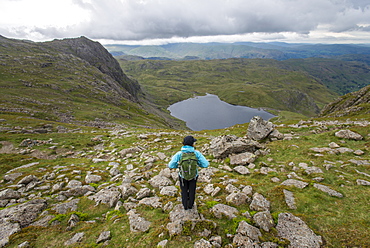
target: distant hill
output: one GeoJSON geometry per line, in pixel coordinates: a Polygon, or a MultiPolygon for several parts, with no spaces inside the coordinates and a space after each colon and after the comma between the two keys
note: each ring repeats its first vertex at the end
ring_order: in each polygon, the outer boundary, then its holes
{"type": "Polygon", "coordinates": [[[238,42],[240,43],[173,43],[164,45],[150,46],[110,45],[104,45],[113,56],[130,55],[140,56],[144,58],[157,57],[165,57],[169,59],[180,60],[186,60],[190,58],[196,58],[209,60],[214,59],[241,58],[264,58],[280,60],[315,57],[328,58],[332,58],[336,57],[340,60],[342,55],[370,55],[370,45],[342,44],[299,44],[279,43],[277,42],[269,43],[238,42]]]}
{"type": "Polygon", "coordinates": [[[141,93],[139,84],[125,75],[116,60],[103,46],[84,37],[73,39],[57,40],[50,42],[39,43],[10,39],[0,36],[0,87],[1,91],[0,111],[4,113],[23,113],[35,118],[88,125],[101,126],[113,126],[119,124],[124,124],[159,127],[168,126],[162,118],[148,113],[138,102],[137,95],[141,93]]]}

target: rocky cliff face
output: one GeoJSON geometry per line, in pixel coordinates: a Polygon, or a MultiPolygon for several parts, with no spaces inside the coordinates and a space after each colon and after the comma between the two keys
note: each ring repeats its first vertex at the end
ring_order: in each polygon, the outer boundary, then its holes
{"type": "Polygon", "coordinates": [[[320,115],[323,116],[339,117],[343,116],[347,116],[355,114],[366,114],[370,113],[370,85],[369,85],[356,92],[353,92],[345,95],[339,98],[335,101],[329,104],[323,108],[320,115]]]}
{"type": "Polygon", "coordinates": [[[59,40],[55,40],[44,44],[53,48],[68,54],[72,54],[88,62],[93,66],[97,68],[103,73],[109,76],[117,82],[127,90],[134,98],[130,100],[136,100],[137,95],[140,91],[140,86],[137,82],[133,80],[128,78],[123,72],[118,62],[114,58],[100,43],[96,42],[90,40],[85,37],[78,38],[67,39],[59,40]]]}

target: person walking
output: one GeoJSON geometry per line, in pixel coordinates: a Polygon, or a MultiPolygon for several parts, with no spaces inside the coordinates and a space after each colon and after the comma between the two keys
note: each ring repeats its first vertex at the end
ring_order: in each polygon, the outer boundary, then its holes
{"type": "Polygon", "coordinates": [[[168,165],[170,169],[179,168],[179,177],[181,192],[182,200],[182,204],[185,210],[193,209],[195,198],[196,184],[198,176],[198,167],[206,168],[209,166],[209,162],[207,160],[202,154],[202,153],[195,149],[194,144],[197,140],[192,136],[186,136],[183,140],[183,145],[180,151],[177,152],[172,158],[168,165]],[[180,166],[181,168],[182,158],[192,154],[190,153],[194,153],[197,163],[195,174],[195,177],[189,180],[185,180],[185,174],[186,172],[182,169],[178,167],[180,166]]]}

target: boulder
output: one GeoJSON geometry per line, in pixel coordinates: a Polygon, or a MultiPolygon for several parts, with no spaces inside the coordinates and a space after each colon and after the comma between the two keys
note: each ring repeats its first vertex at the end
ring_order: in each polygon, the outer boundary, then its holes
{"type": "Polygon", "coordinates": [[[132,183],[123,183],[117,188],[119,188],[122,194],[122,196],[121,196],[124,200],[128,198],[130,196],[138,193],[138,190],[134,187],[130,184],[132,183]]]}
{"type": "Polygon", "coordinates": [[[247,195],[241,192],[234,192],[227,196],[226,199],[227,202],[237,206],[239,206],[243,204],[246,204],[250,199],[247,195]]]}
{"type": "Polygon", "coordinates": [[[241,138],[234,135],[225,135],[214,138],[210,143],[209,150],[209,152],[216,158],[225,158],[229,156],[231,154],[236,154],[245,152],[249,152],[253,153],[258,149],[263,148],[263,146],[259,143],[255,141],[241,138]]]}
{"type": "Polygon", "coordinates": [[[93,183],[97,183],[102,180],[102,177],[99,175],[88,174],[87,176],[86,174],[85,181],[88,184],[93,183]]]}
{"type": "Polygon", "coordinates": [[[121,194],[118,188],[117,187],[114,187],[110,188],[106,188],[102,189],[94,195],[88,197],[88,199],[93,200],[96,202],[96,206],[97,205],[101,203],[108,205],[110,207],[114,207],[121,198],[121,194]]]}
{"type": "Polygon", "coordinates": [[[308,186],[308,183],[298,180],[294,179],[289,179],[285,180],[285,181],[281,183],[281,185],[290,186],[294,186],[298,188],[302,189],[308,186]]]}
{"type": "Polygon", "coordinates": [[[84,237],[85,233],[84,232],[80,232],[78,233],[77,233],[70,239],[65,242],[64,243],[65,246],[69,246],[74,244],[77,243],[81,242],[84,237]]]}
{"type": "Polygon", "coordinates": [[[236,217],[236,213],[237,215],[239,212],[236,208],[223,204],[217,204],[211,208],[210,211],[210,212],[214,214],[215,217],[220,219],[224,216],[225,216],[230,219],[232,219],[236,217]]]}
{"type": "Polygon", "coordinates": [[[166,186],[162,188],[160,192],[161,195],[174,196],[177,194],[178,190],[175,186],[166,186]]]}
{"type": "Polygon", "coordinates": [[[259,116],[254,116],[251,120],[248,127],[247,132],[247,136],[252,139],[258,141],[258,140],[262,140],[266,138],[274,131],[275,127],[276,126],[272,123],[264,120],[259,116]]]}
{"type": "Polygon", "coordinates": [[[262,235],[259,229],[249,224],[245,221],[244,220],[240,222],[239,223],[238,227],[236,231],[236,232],[241,235],[246,236],[255,241],[259,241],[259,237],[262,236],[262,235]]]}
{"type": "Polygon", "coordinates": [[[270,202],[264,197],[260,194],[258,193],[254,193],[253,196],[252,203],[251,201],[250,208],[251,210],[260,211],[269,211],[270,209],[270,202]]]}
{"type": "Polygon", "coordinates": [[[150,229],[151,222],[146,220],[138,214],[137,214],[135,209],[131,209],[127,214],[129,219],[130,229],[133,232],[145,232],[150,229]]]}
{"type": "Polygon", "coordinates": [[[254,153],[247,152],[243,152],[245,153],[236,154],[228,156],[230,157],[230,164],[233,165],[246,165],[250,163],[253,163],[256,159],[256,155],[252,154],[254,153]]]}
{"type": "Polygon", "coordinates": [[[322,244],[322,240],[321,236],[317,235],[299,218],[290,213],[280,213],[278,217],[278,223],[276,227],[279,237],[284,238],[290,241],[290,247],[299,248],[308,248],[306,247],[315,248],[320,248],[322,244]]]}
{"type": "Polygon", "coordinates": [[[159,175],[157,175],[155,176],[149,180],[149,184],[150,183],[152,187],[159,188],[166,186],[168,186],[172,184],[172,182],[169,178],[159,175]]]}
{"type": "Polygon", "coordinates": [[[320,184],[316,184],[316,182],[313,186],[318,189],[330,195],[330,196],[334,196],[340,198],[344,197],[343,196],[342,194],[332,189],[331,189],[327,186],[320,184]]]}
{"type": "Polygon", "coordinates": [[[242,175],[246,175],[251,173],[250,172],[248,168],[244,166],[240,165],[241,166],[237,166],[234,168],[234,172],[235,171],[240,174],[242,175]]]}
{"type": "Polygon", "coordinates": [[[285,197],[285,201],[289,209],[296,209],[295,200],[293,193],[293,192],[283,189],[283,192],[285,197]]]}
{"type": "Polygon", "coordinates": [[[97,240],[96,241],[97,244],[102,243],[106,241],[111,239],[111,232],[109,231],[105,231],[101,233],[100,234],[97,240]]]}
{"type": "Polygon", "coordinates": [[[15,191],[12,189],[5,189],[0,192],[0,200],[13,199],[18,199],[22,196],[21,195],[19,192],[15,191]]]}
{"type": "Polygon", "coordinates": [[[335,135],[336,137],[348,139],[353,140],[361,140],[364,138],[359,134],[350,130],[346,129],[347,130],[341,130],[336,132],[335,135]]]}
{"type": "Polygon", "coordinates": [[[253,220],[257,226],[264,230],[264,231],[269,232],[271,228],[275,226],[274,221],[269,211],[262,211],[264,212],[260,212],[256,213],[253,217],[253,220]]]}
{"type": "Polygon", "coordinates": [[[68,202],[58,204],[51,209],[53,210],[60,214],[65,214],[70,211],[76,211],[77,209],[77,204],[79,203],[79,199],[74,199],[68,202]]]}

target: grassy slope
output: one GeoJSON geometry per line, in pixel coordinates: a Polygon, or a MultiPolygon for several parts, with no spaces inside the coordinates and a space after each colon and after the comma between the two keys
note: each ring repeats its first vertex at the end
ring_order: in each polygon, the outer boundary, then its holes
{"type": "Polygon", "coordinates": [[[278,66],[279,61],[256,59],[252,60],[242,59],[228,59],[226,60],[198,61],[156,61],[152,60],[136,61],[120,61],[122,67],[125,73],[137,79],[141,84],[144,90],[154,98],[156,103],[164,108],[174,103],[185,99],[197,94],[201,94],[210,93],[218,95],[221,99],[229,103],[243,106],[267,108],[297,112],[306,115],[314,115],[315,110],[309,99],[312,99],[320,108],[334,99],[337,95],[331,92],[323,85],[306,73],[297,71],[282,69],[278,66]],[[304,98],[306,102],[302,102],[300,93],[306,94],[309,98],[304,98]]]}
{"type": "Polygon", "coordinates": [[[162,119],[150,114],[137,104],[122,97],[119,92],[109,87],[109,78],[98,70],[82,60],[73,56],[62,54],[33,43],[29,44],[15,41],[10,45],[0,46],[0,84],[1,94],[0,107],[4,111],[17,109],[21,111],[27,111],[32,116],[45,119],[84,122],[91,122],[98,121],[107,123],[112,122],[121,124],[140,125],[162,127],[167,125],[162,119]]]}
{"type": "MultiPolygon", "coordinates": [[[[341,125],[363,135],[366,140],[354,141],[342,140],[334,136],[334,131],[341,126],[328,126],[325,130],[321,125],[304,127],[299,129],[287,126],[297,122],[284,122],[285,125],[278,128],[281,133],[293,133],[296,139],[271,142],[266,145],[271,151],[269,155],[258,158],[255,163],[257,169],[266,166],[279,170],[265,175],[253,172],[249,175],[242,176],[234,172],[220,171],[212,177],[212,184],[221,187],[222,192],[214,197],[205,194],[202,189],[207,183],[198,182],[197,201],[199,213],[219,224],[216,233],[222,237],[224,244],[231,242],[227,237],[226,233],[234,233],[241,216],[232,221],[215,219],[209,212],[209,207],[213,205],[215,200],[225,203],[225,186],[221,183],[226,179],[238,179],[234,186],[252,185],[255,192],[262,193],[272,204],[271,212],[275,217],[278,213],[288,211],[302,218],[317,234],[322,235],[325,241],[325,247],[369,247],[368,227],[370,220],[368,213],[368,204],[369,186],[356,186],[356,179],[370,180],[366,176],[358,174],[356,170],[369,173],[369,165],[355,166],[347,161],[351,159],[369,159],[369,127],[354,125],[341,125]],[[330,142],[335,142],[344,147],[363,150],[366,155],[356,156],[351,153],[317,156],[309,149],[313,147],[327,147],[330,142]],[[304,189],[284,187],[270,181],[272,177],[278,177],[283,181],[293,171],[311,185],[304,189]],[[315,189],[312,178],[317,176],[325,178],[322,183],[344,194],[344,198],[331,197],[315,189]],[[282,192],[283,188],[290,190],[296,195],[297,210],[287,210],[282,192]],[[297,166],[301,163],[306,163],[310,166],[314,165],[322,169],[325,173],[308,175],[301,169],[293,169],[292,162],[297,166]],[[322,166],[332,161],[335,167],[327,170],[322,166]]],[[[92,163],[91,158],[96,157],[105,158],[115,154],[122,149],[136,145],[146,147],[144,154],[163,152],[169,157],[178,150],[181,138],[190,132],[167,130],[155,130],[126,128],[123,135],[116,135],[103,129],[97,129],[44,121],[22,117],[18,115],[1,115],[1,127],[33,129],[47,124],[53,126],[53,130],[61,125],[75,132],[69,133],[32,134],[0,132],[0,141],[10,142],[17,148],[21,141],[27,138],[43,140],[53,139],[52,143],[31,148],[43,153],[45,158],[35,158],[35,151],[23,154],[0,154],[1,174],[15,167],[33,162],[40,162],[35,167],[23,169],[24,175],[33,174],[40,177],[48,171],[66,175],[70,179],[75,178],[74,170],[81,170],[82,181],[88,170],[99,170],[98,174],[102,175],[104,179],[97,186],[109,180],[107,168],[109,162],[92,163]],[[105,147],[104,151],[95,150],[93,147],[102,143],[105,147]],[[57,165],[69,168],[60,172],[52,168],[57,165]],[[147,134],[149,138],[145,141],[137,137],[141,133],[147,134]],[[101,134],[103,142],[91,139],[101,134]],[[157,133],[161,133],[161,141],[152,142],[158,138],[157,133]],[[45,155],[56,156],[53,160],[46,159],[45,155]],[[57,146],[53,151],[48,147],[57,146]]],[[[15,247],[26,239],[37,247],[63,247],[63,243],[78,232],[85,232],[85,237],[78,247],[102,247],[94,243],[100,232],[110,230],[113,235],[108,247],[155,247],[158,242],[164,239],[169,239],[169,247],[193,247],[194,242],[202,238],[191,233],[191,240],[185,236],[169,237],[164,227],[169,222],[168,213],[148,207],[138,207],[140,215],[153,223],[149,231],[145,233],[134,233],[129,230],[127,211],[123,209],[116,211],[104,205],[94,206],[96,204],[82,196],[77,212],[86,220],[95,220],[96,224],[89,224],[82,221],[70,231],[65,230],[70,214],[56,216],[62,224],[45,228],[29,227],[11,237],[10,247],[15,247]],[[162,238],[157,236],[163,232],[162,238]]],[[[213,136],[225,134],[233,134],[244,137],[248,125],[244,124],[221,130],[211,130],[192,133],[198,138],[198,149],[207,144],[213,136]]],[[[130,158],[116,159],[121,165],[120,170],[125,170],[125,164],[131,164],[153,176],[166,167],[167,162],[158,160],[151,169],[145,168],[144,162],[138,154],[130,158]]],[[[212,166],[218,168],[220,164],[228,165],[228,160],[222,161],[212,160],[212,156],[207,156],[212,166]]],[[[175,197],[163,196],[163,204],[171,201],[176,204],[180,204],[175,197]]],[[[241,212],[249,210],[246,204],[237,207],[241,212]]],[[[269,234],[264,234],[264,240],[277,240],[269,234]]],[[[355,118],[370,121],[367,115],[355,118]]],[[[139,188],[142,183],[134,182],[133,185],[139,188]]],[[[144,182],[147,187],[152,188],[148,183],[144,182]]],[[[0,189],[6,186],[0,183],[0,189]]],[[[37,194],[39,190],[33,190],[37,194]]],[[[155,189],[157,195],[159,190],[155,189]]]]}

